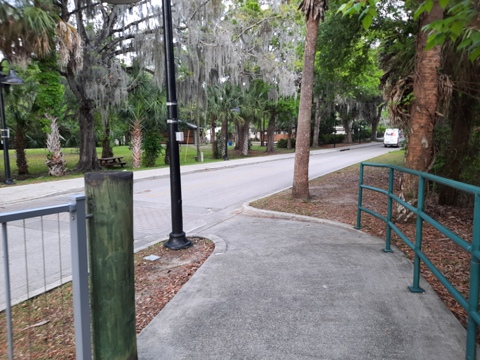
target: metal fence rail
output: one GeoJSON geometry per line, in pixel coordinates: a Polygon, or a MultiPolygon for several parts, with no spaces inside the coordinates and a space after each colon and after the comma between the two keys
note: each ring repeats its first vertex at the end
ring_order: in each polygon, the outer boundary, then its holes
{"type": "Polygon", "coordinates": [[[476,358],[476,342],[477,328],[480,323],[480,315],[478,309],[479,302],[480,272],[480,187],[473,186],[441,177],[392,165],[363,162],[360,166],[360,176],[357,221],[355,228],[360,229],[362,211],[383,220],[386,224],[386,246],[384,251],[391,252],[391,233],[392,229],[414,252],[414,268],[413,285],[409,286],[410,292],[425,292],[419,285],[420,275],[420,260],[424,263],[456,300],[468,312],[467,329],[466,359],[472,360],[476,358]],[[426,180],[472,194],[474,198],[472,239],[471,243],[457,235],[424,212],[425,198],[425,186],[426,180]],[[458,289],[454,287],[436,266],[432,262],[422,250],[423,222],[428,223],[463,249],[470,254],[470,268],[469,291],[468,299],[464,297],[458,289]],[[395,171],[413,175],[419,177],[418,186],[417,205],[413,206],[397,196],[393,193],[394,177],[395,171]],[[415,240],[411,241],[392,221],[392,206],[394,201],[403,206],[416,215],[416,227],[415,240]],[[364,170],[365,166],[385,168],[389,170],[389,178],[387,190],[364,184],[364,170]],[[383,216],[363,206],[363,190],[369,190],[383,194],[387,196],[387,215],[383,216]]]}
{"type": "MultiPolygon", "coordinates": [[[[70,259],[62,259],[62,251],[61,247],[63,232],[70,233],[71,272],[73,299],[73,307],[76,359],[91,359],[90,315],[88,281],[88,258],[87,249],[85,195],[77,195],[72,198],[70,203],[54,206],[0,214],[0,221],[2,229],[3,268],[5,283],[5,302],[4,307],[6,319],[8,353],[9,359],[13,359],[15,355],[12,313],[12,278],[11,263],[17,261],[13,257],[19,257],[19,251],[15,249],[12,258],[8,247],[20,237],[24,238],[24,254],[23,265],[26,275],[26,291],[20,295],[16,293],[14,302],[18,303],[48,290],[69,280],[71,276],[64,276],[62,261],[70,263],[70,259]],[[40,234],[40,245],[36,245],[37,251],[27,251],[27,245],[34,241],[27,234],[27,228],[40,234]],[[29,286],[29,271],[37,273],[36,278],[42,278],[43,286],[39,289],[37,283],[32,292],[29,286]],[[59,267],[59,281],[53,281],[50,272],[50,258],[55,260],[55,265],[59,267]],[[51,238],[56,233],[59,249],[57,255],[52,255],[51,238]],[[60,213],[69,217],[70,229],[61,229],[60,213]],[[29,268],[29,257],[35,257],[41,260],[29,268]],[[9,240],[9,229],[17,233],[21,232],[20,236],[14,236],[9,240]],[[57,216],[57,221],[52,220],[52,215],[57,216]],[[44,236],[45,232],[50,236],[44,236]]],[[[14,283],[17,282],[17,274],[13,274],[14,278],[14,283]]],[[[27,328],[37,326],[39,323],[27,326],[27,328]]]]}

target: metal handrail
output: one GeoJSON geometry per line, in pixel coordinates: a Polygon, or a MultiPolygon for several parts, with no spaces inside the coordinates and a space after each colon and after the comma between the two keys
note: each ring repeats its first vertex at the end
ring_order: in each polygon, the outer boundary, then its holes
{"type": "Polygon", "coordinates": [[[355,228],[361,230],[361,215],[362,211],[378,218],[386,223],[386,241],[385,252],[391,252],[391,233],[392,229],[414,252],[414,268],[413,285],[408,287],[411,292],[420,293],[425,291],[419,286],[420,274],[420,261],[422,261],[441,283],[468,313],[467,327],[466,360],[474,360],[476,356],[476,342],[477,328],[480,323],[480,314],[478,310],[479,303],[480,281],[480,187],[471,185],[434,175],[393,165],[363,162],[360,165],[360,175],[357,220],[355,228]],[[440,184],[469,193],[474,195],[472,244],[451,231],[424,212],[425,188],[426,180],[440,184]],[[429,259],[426,254],[422,252],[422,230],[424,222],[428,223],[470,254],[471,259],[470,268],[469,294],[468,299],[463,296],[459,290],[455,288],[441,272],[429,259]],[[417,205],[414,206],[393,194],[394,175],[395,171],[413,175],[419,178],[418,184],[417,205]],[[394,201],[405,207],[416,215],[416,228],[415,243],[408,239],[392,221],[392,206],[394,201]],[[388,190],[363,184],[365,166],[387,168],[389,172],[388,190]],[[364,189],[387,195],[387,217],[383,216],[370,209],[363,207],[363,193],[364,189]]]}

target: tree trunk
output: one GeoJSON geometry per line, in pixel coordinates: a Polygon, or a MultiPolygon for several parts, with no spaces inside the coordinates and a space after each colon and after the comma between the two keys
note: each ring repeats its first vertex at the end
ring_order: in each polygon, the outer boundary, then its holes
{"type": "Polygon", "coordinates": [[[314,18],[311,11],[306,21],[306,34],[303,65],[303,71],[300,98],[298,121],[296,139],[296,147],[294,169],[294,176],[292,190],[292,197],[297,198],[309,199],[308,169],[309,163],[310,147],[311,115],[315,58],[316,44],[319,22],[319,18],[314,18]]]}
{"type": "Polygon", "coordinates": [[[381,116],[382,110],[384,105],[380,105],[377,109],[375,116],[372,118],[371,122],[372,130],[371,137],[371,141],[375,141],[377,137],[377,129],[381,116]]]}
{"type": "Polygon", "coordinates": [[[98,162],[96,151],[94,111],[94,101],[87,98],[83,85],[76,82],[76,77],[69,64],[66,76],[69,86],[76,98],[79,105],[79,126],[80,130],[79,149],[80,153],[78,162],[74,168],[74,170],[82,172],[94,171],[100,169],[98,162]]]}
{"type": "Polygon", "coordinates": [[[321,100],[318,96],[315,100],[316,107],[315,108],[315,117],[314,130],[312,147],[314,148],[318,148],[319,146],[320,126],[321,119],[320,106],[320,102],[321,100]]]}
{"type": "Polygon", "coordinates": [[[222,152],[221,150],[222,158],[226,159],[228,156],[228,147],[227,149],[228,143],[228,120],[224,120],[222,123],[222,133],[221,146],[222,152]]]}
{"type": "Polygon", "coordinates": [[[247,122],[246,121],[243,127],[243,134],[242,151],[242,155],[244,156],[248,156],[249,146],[249,123],[247,122]]]}
{"type": "Polygon", "coordinates": [[[260,138],[261,144],[260,144],[262,148],[265,144],[264,142],[265,134],[265,121],[264,117],[261,121],[261,131],[260,138]]]}
{"type": "Polygon", "coordinates": [[[236,131],[237,133],[236,138],[235,142],[236,141],[235,149],[240,150],[242,153],[243,155],[244,140],[245,134],[245,128],[246,122],[242,123],[244,124],[238,124],[236,131]]]}
{"type": "Polygon", "coordinates": [[[102,143],[102,157],[105,158],[111,157],[115,154],[113,154],[113,149],[111,148],[110,141],[110,136],[105,133],[104,136],[102,143]]]}
{"type": "Polygon", "coordinates": [[[345,131],[346,137],[346,142],[348,143],[352,143],[352,134],[351,129],[352,121],[348,120],[347,116],[346,118],[345,116],[345,121],[342,117],[342,123],[345,131]]]}
{"type": "Polygon", "coordinates": [[[80,153],[79,160],[74,170],[85,172],[101,169],[98,163],[96,151],[96,147],[94,129],[94,120],[93,111],[94,109],[93,100],[85,100],[80,103],[79,115],[80,135],[80,142],[79,147],[80,153]]]}
{"type": "Polygon", "coordinates": [[[292,147],[292,140],[291,142],[292,136],[292,127],[289,126],[287,132],[287,149],[291,149],[292,147]]]}
{"type": "Polygon", "coordinates": [[[102,157],[104,158],[113,157],[113,150],[111,146],[111,139],[110,122],[109,115],[107,110],[103,110],[101,111],[102,115],[103,130],[102,151],[102,157]]]}
{"type": "Polygon", "coordinates": [[[234,149],[236,150],[240,150],[240,141],[243,141],[241,140],[240,140],[243,133],[241,135],[241,127],[237,121],[234,125],[235,132],[234,137],[235,144],[234,149]]]}
{"type": "Polygon", "coordinates": [[[195,138],[196,150],[197,154],[196,159],[195,157],[196,162],[201,162],[201,158],[200,137],[200,120],[199,105],[197,101],[196,108],[196,115],[195,117],[197,129],[194,133],[195,138]]]}
{"type": "Polygon", "coordinates": [[[140,168],[141,164],[142,146],[142,130],[141,121],[138,119],[136,119],[132,126],[131,135],[131,140],[132,162],[132,168],[137,169],[135,168],[140,168]]]}
{"type": "Polygon", "coordinates": [[[274,143],[275,127],[276,118],[276,114],[275,112],[271,112],[269,123],[267,131],[267,146],[266,151],[267,153],[271,153],[275,151],[274,143]]]}
{"type": "Polygon", "coordinates": [[[15,142],[16,162],[18,170],[18,175],[24,175],[28,174],[28,165],[26,157],[25,146],[25,129],[26,125],[24,121],[20,119],[17,119],[16,129],[15,134],[15,142]]]}
{"type": "Polygon", "coordinates": [[[216,152],[215,137],[215,125],[216,121],[215,120],[215,116],[212,115],[211,122],[211,128],[210,132],[211,134],[210,139],[212,147],[212,153],[214,153],[216,152]]]}
{"type": "MultiPolygon", "coordinates": [[[[429,171],[434,159],[433,146],[433,136],[434,126],[437,118],[436,111],[438,99],[438,76],[437,72],[440,66],[441,56],[441,47],[437,46],[429,50],[425,50],[428,34],[421,29],[436,20],[443,19],[443,10],[439,5],[438,1],[434,1],[432,10],[421,15],[418,25],[415,74],[413,89],[413,93],[414,97],[411,108],[411,115],[408,134],[408,146],[406,160],[406,166],[411,169],[421,171],[429,171]]],[[[416,198],[417,194],[418,181],[418,177],[405,175],[403,183],[403,193],[406,199],[416,198]]]]}

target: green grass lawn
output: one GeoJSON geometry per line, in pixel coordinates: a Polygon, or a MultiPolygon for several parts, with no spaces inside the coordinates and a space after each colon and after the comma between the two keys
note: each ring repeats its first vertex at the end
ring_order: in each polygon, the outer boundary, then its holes
{"type": "MultiPolygon", "coordinates": [[[[78,162],[79,156],[78,149],[74,148],[64,148],[62,150],[67,163],[67,174],[61,177],[53,177],[48,175],[48,169],[46,163],[47,149],[27,149],[26,152],[29,174],[23,176],[19,176],[17,171],[16,156],[15,150],[10,150],[9,153],[11,176],[17,184],[24,184],[45,181],[74,178],[83,176],[83,174],[72,170],[78,162]]],[[[189,165],[199,163],[194,159],[197,155],[197,149],[195,145],[181,145],[179,154],[181,166],[189,165]]],[[[126,162],[125,170],[132,170],[132,154],[128,146],[117,146],[113,148],[114,156],[123,156],[122,160],[126,162]]],[[[210,162],[223,161],[223,159],[214,159],[212,155],[212,146],[209,144],[200,146],[204,162],[210,162]]],[[[253,145],[250,151],[248,157],[259,156],[264,156],[266,148],[258,145],[253,145]]],[[[229,146],[228,151],[228,158],[232,160],[244,157],[238,150],[234,150],[234,146],[229,146]]],[[[158,158],[154,168],[159,168],[166,167],[164,160],[164,152],[158,158]]],[[[0,158],[0,183],[4,181],[4,157],[0,158]]],[[[275,149],[275,153],[292,153],[295,149],[275,149]]],[[[97,156],[101,157],[102,148],[97,148],[97,156]]],[[[148,169],[142,167],[133,171],[148,169]]]]}

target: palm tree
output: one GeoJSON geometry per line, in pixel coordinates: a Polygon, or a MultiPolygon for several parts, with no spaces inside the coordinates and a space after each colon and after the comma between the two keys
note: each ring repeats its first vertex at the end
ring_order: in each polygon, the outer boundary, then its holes
{"type": "Polygon", "coordinates": [[[244,156],[248,155],[248,140],[249,128],[252,123],[254,126],[261,125],[262,120],[268,113],[266,108],[268,99],[268,94],[269,86],[261,80],[257,80],[252,83],[244,94],[242,104],[240,107],[240,117],[243,121],[239,129],[239,148],[244,156]]]}
{"type": "MultiPolygon", "coordinates": [[[[410,115],[410,121],[408,125],[408,149],[406,159],[406,166],[411,169],[428,172],[433,164],[434,159],[433,146],[433,130],[438,117],[437,113],[438,97],[438,73],[441,63],[441,46],[438,45],[428,50],[425,49],[428,37],[428,33],[422,30],[426,25],[430,24],[434,21],[443,19],[443,10],[438,1],[434,0],[432,8],[430,12],[424,12],[420,17],[418,24],[418,30],[416,42],[416,51],[415,74],[413,82],[413,98],[410,115]]],[[[416,194],[418,185],[418,176],[404,176],[403,192],[406,198],[416,198],[416,194]]]]}
{"type": "Polygon", "coordinates": [[[318,29],[320,19],[324,20],[324,14],[327,8],[327,0],[303,0],[299,6],[306,19],[306,35],[304,49],[304,54],[302,80],[300,98],[300,105],[298,119],[294,173],[292,192],[293,198],[302,198],[307,199],[309,196],[308,175],[308,171],[310,144],[310,130],[313,87],[315,54],[318,29]]]}
{"type": "MultiPolygon", "coordinates": [[[[227,81],[220,85],[210,86],[208,89],[208,111],[212,119],[220,120],[222,125],[220,144],[222,157],[226,160],[228,160],[228,154],[227,145],[229,130],[228,132],[229,121],[239,116],[232,110],[239,106],[241,95],[239,87],[232,84],[231,82],[227,81]]],[[[217,143],[213,142],[213,153],[216,154],[216,145],[220,141],[217,138],[217,143]]],[[[212,121],[212,128],[215,129],[215,123],[212,121]]]]}

